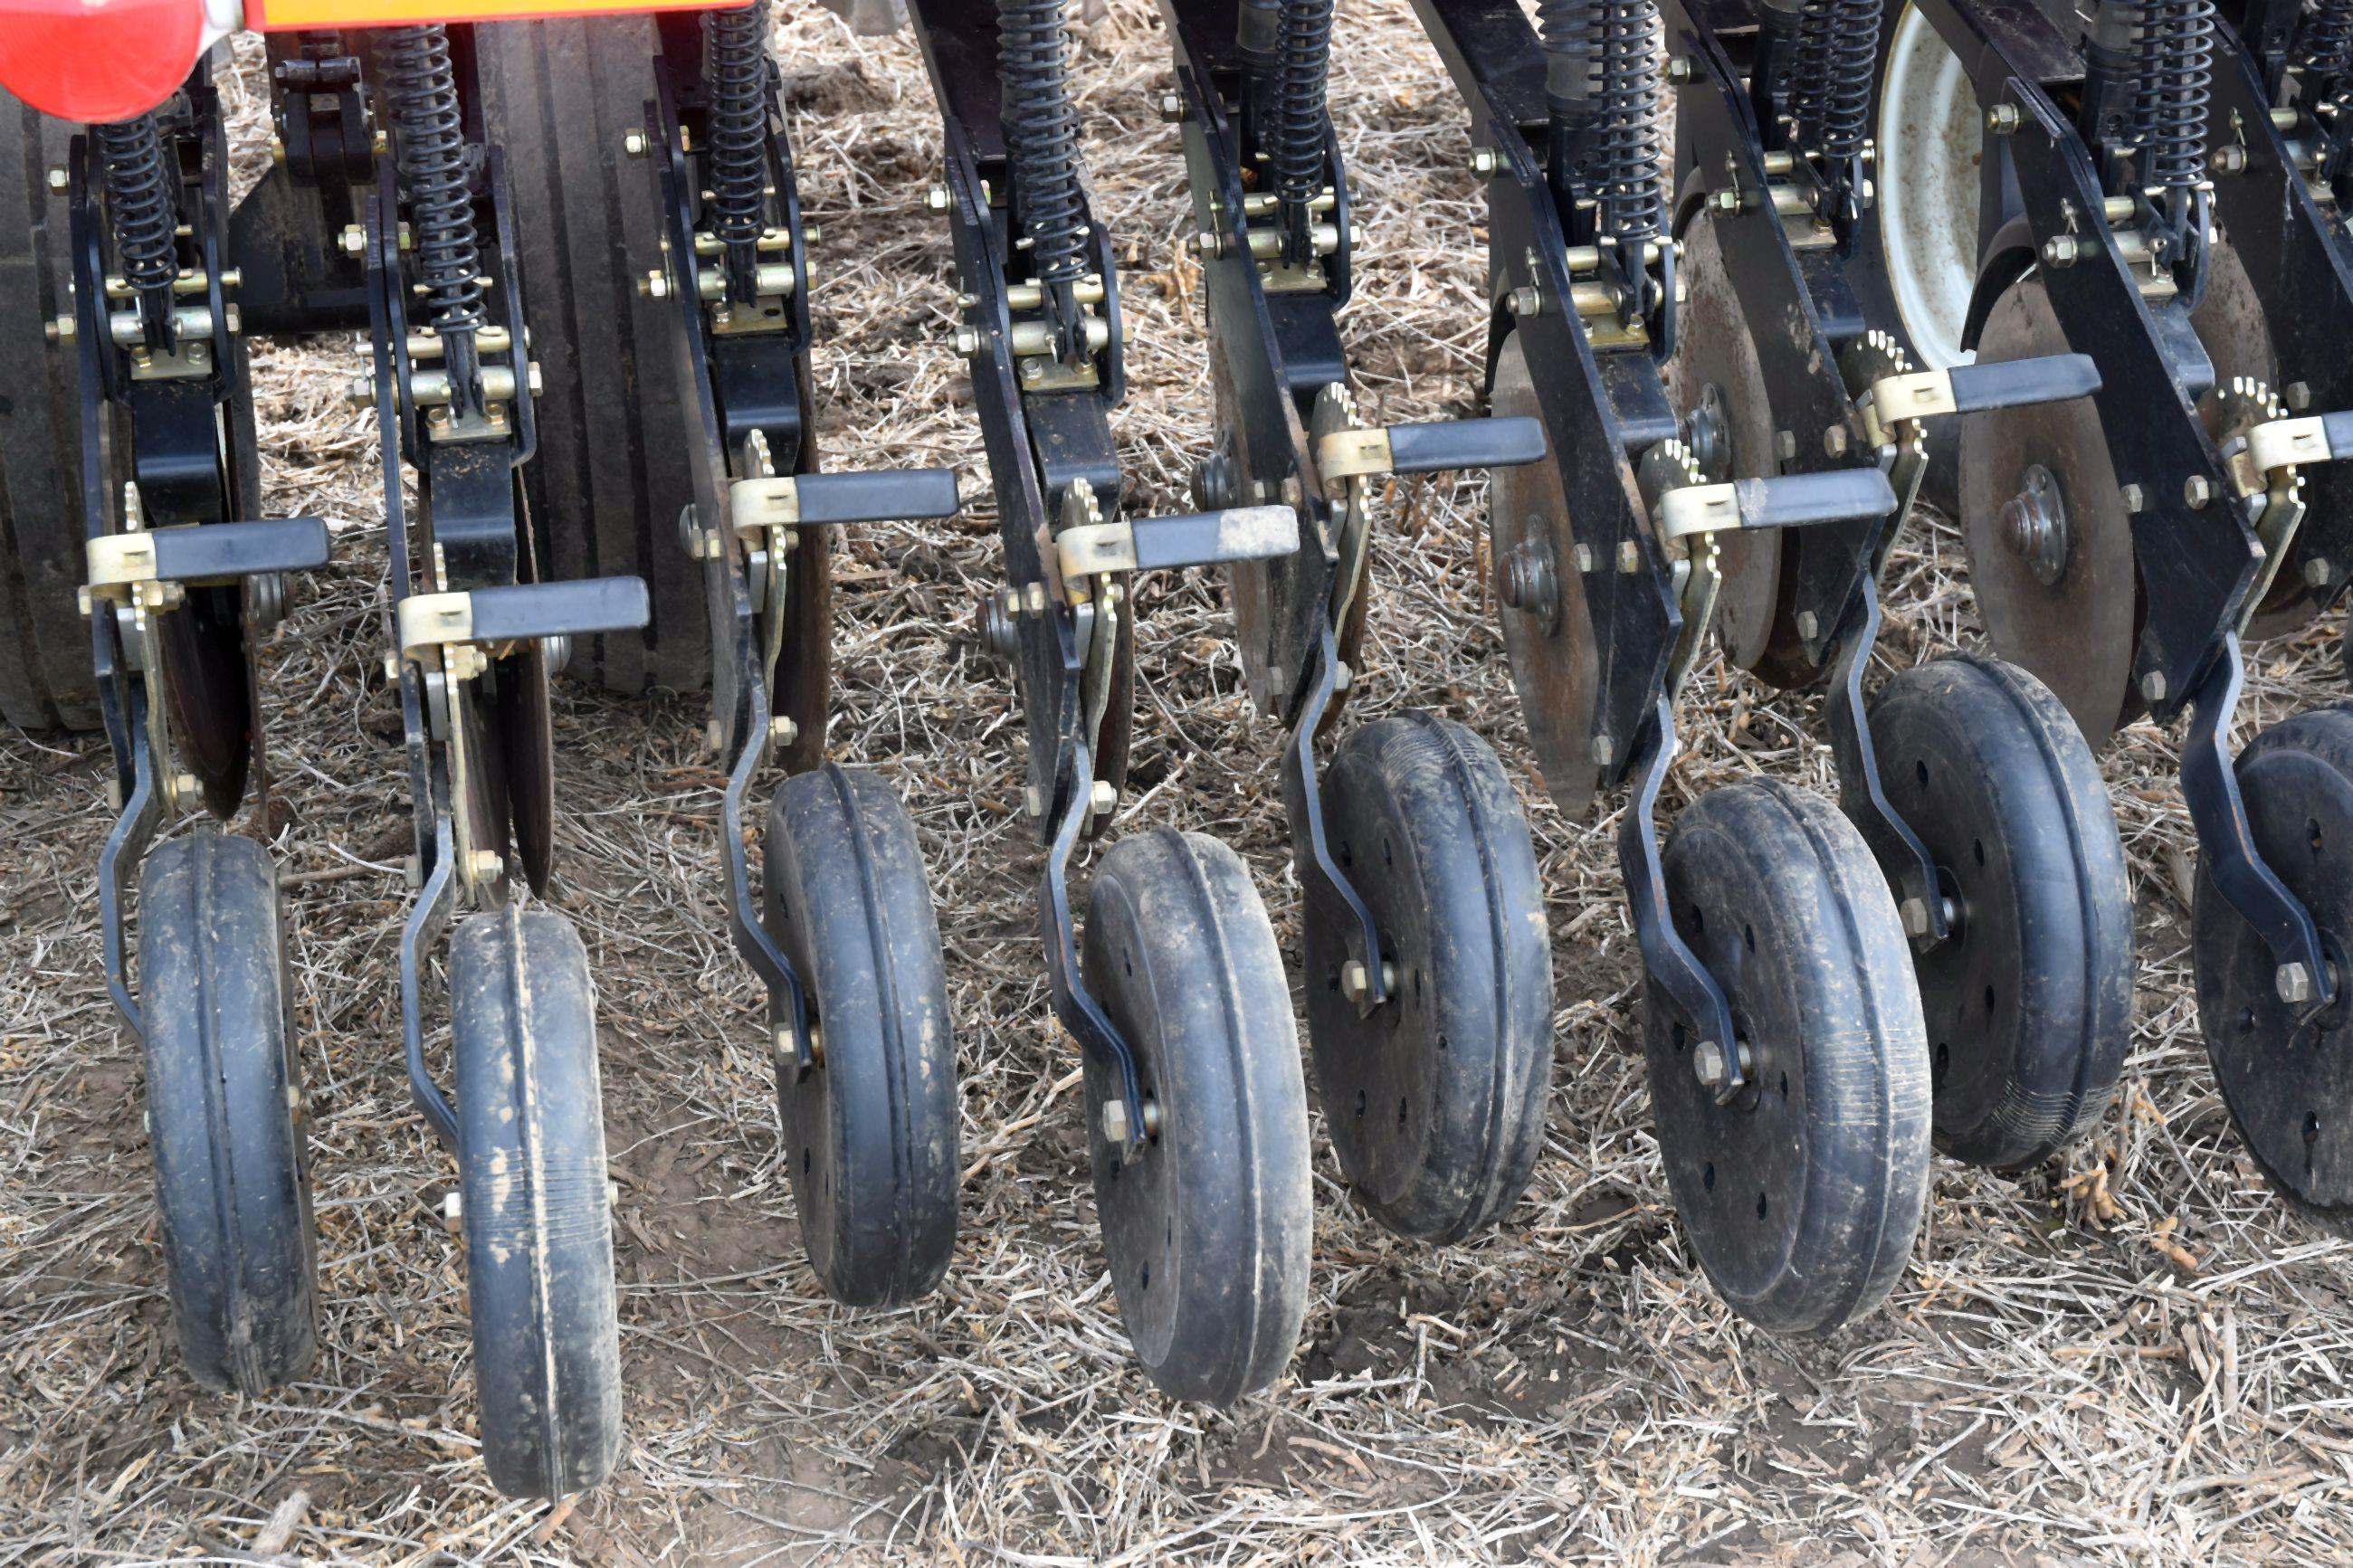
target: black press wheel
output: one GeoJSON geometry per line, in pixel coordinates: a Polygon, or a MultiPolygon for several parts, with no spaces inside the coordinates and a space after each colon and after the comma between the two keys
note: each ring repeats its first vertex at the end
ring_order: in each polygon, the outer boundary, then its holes
{"type": "Polygon", "coordinates": [[[209,1388],[256,1394],[304,1371],[317,1344],[317,1295],[305,1119],[292,1049],[282,934],[274,868],[260,845],[205,827],[157,847],[146,858],[141,879],[139,964],[151,1139],[169,1289],[184,1356],[196,1380],[209,1388]]]}
{"type": "Polygon", "coordinates": [[[2339,707],[2300,713],[2263,733],[2242,753],[2235,767],[2257,852],[2316,921],[2337,973],[2338,1000],[2317,1017],[2299,1022],[2304,1008],[2282,1000],[2274,956],[2259,936],[2201,871],[2193,903],[2193,954],[2200,1025],[2221,1095],[2260,1170],[2294,1207],[2341,1235],[2353,1236],[2353,1001],[2346,943],[2353,929],[2353,709],[2339,707]]]}
{"type": "Polygon", "coordinates": [[[1097,1205],[1113,1283],[1134,1352],[1155,1384],[1175,1396],[1224,1405],[1276,1380],[1289,1363],[1304,1313],[1312,1234],[1308,1133],[1303,1078],[1287,983],[1268,917],[1238,855],[1210,837],[1164,828],[1120,841],[1103,857],[1093,884],[1083,938],[1082,967],[1089,986],[1138,1057],[1147,1106],[1121,1108],[1155,1130],[1147,1152],[1132,1164],[1106,1136],[1107,1105],[1122,1097],[1117,1078],[1092,1058],[1085,1065],[1086,1100],[1097,1205]]]}
{"type": "Polygon", "coordinates": [[[2026,671],[1992,658],[1956,657],[1919,664],[1891,678],[1872,704],[1871,721],[1889,801],[1934,857],[1954,917],[1952,937],[1916,956],[1915,971],[1929,1038],[1936,1145],[1957,1159],[2006,1172],[2039,1163],[2100,1119],[2113,1095],[2129,1034],[2134,977],[2132,910],[2124,855],[2110,803],[2091,750],[2055,696],[2026,671]]]}
{"type": "Polygon", "coordinates": [[[770,808],[764,873],[767,924],[803,977],[822,1052],[805,1077],[790,1052],[778,1057],[784,1146],[811,1266],[830,1296],[851,1305],[898,1304],[935,1287],[947,1267],[955,1234],[959,1143],[955,1052],[945,981],[932,900],[913,826],[890,787],[876,775],[831,765],[786,780],[770,808]]]}
{"type": "Polygon", "coordinates": [[[1552,979],[1549,939],[1531,837],[1517,797],[1491,748],[1461,725],[1424,713],[1388,717],[1351,732],[1322,776],[1326,831],[1335,856],[1379,924],[1394,981],[1390,1000],[1364,1014],[1343,985],[1343,969],[1362,948],[1351,911],[1314,882],[1303,910],[1308,1028],[1327,1126],[1343,1169],[1368,1209],[1393,1231],[1430,1241],[1453,1242],[1499,1219],[1525,1187],[1542,1141],[1551,1059],[1552,979]]]}
{"type": "Polygon", "coordinates": [[[1910,955],[1884,879],[1857,831],[1825,801],[1769,780],[1726,786],[1704,795],[1678,817],[1664,847],[1665,882],[1675,928],[1726,993],[1746,1060],[1747,1088],[1723,1105],[1696,1072],[1700,1048],[1686,1020],[1652,987],[1645,1009],[1645,1046],[1662,1159],[1682,1219],[1704,1270],[1734,1310],[1764,1330],[1794,1334],[1825,1334],[1879,1304],[1896,1283],[1922,1222],[1931,1157],[1929,1068],[1910,955]]]}
{"type": "Polygon", "coordinates": [[[509,1496],[554,1498],[598,1485],[617,1464],[621,1442],[620,1381],[611,1217],[590,979],[586,949],[563,916],[512,906],[466,921],[452,941],[449,974],[465,1237],[484,1459],[492,1482],[509,1496]]]}

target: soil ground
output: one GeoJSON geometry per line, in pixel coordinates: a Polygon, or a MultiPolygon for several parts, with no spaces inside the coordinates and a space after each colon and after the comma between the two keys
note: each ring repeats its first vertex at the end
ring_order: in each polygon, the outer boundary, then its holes
{"type": "MultiPolygon", "coordinates": [[[[453,1168],[408,1100],[394,966],[409,826],[396,716],[382,685],[385,592],[374,418],[340,402],[357,349],[338,342],[258,354],[270,510],[331,518],[338,562],[306,585],[266,668],[303,1073],[312,1096],[325,1347],[308,1379],[259,1401],[206,1394],[177,1363],[155,1238],[138,1048],[106,1002],[93,906],[105,758],[92,736],[0,739],[0,1563],[242,1557],[294,1491],[307,1503],[269,1543],[297,1556],[389,1562],[1664,1562],[1885,1563],[2344,1561],[2353,1536],[2353,1320],[2347,1244],[2290,1219],[2252,1169],[2216,1096],[2198,1034],[2186,948],[2191,843],[2170,734],[2137,724],[2103,757],[2131,863],[2141,974],[2122,1092],[2094,1137],[2022,1177],[1939,1164],[1914,1262],[1884,1310],[1818,1343],[1770,1339],[1734,1320],[1697,1271],[1669,1205],[1641,1079],[1638,965],[1611,849],[1620,800],[1565,819],[1535,779],[1484,582],[1482,483],[1414,480],[1382,497],[1369,636],[1352,718],[1418,704],[1468,723],[1507,760],[1534,825],[1555,941],[1557,1040],[1546,1145],[1527,1196],[1493,1234],[1440,1252],[1392,1238],[1353,1205],[1318,1129],[1314,1297],[1290,1375],[1227,1413],[1170,1404],[1130,1364],[1092,1224],[1074,1049],[1048,1013],[1011,691],[966,630],[999,560],[979,437],[948,337],[955,298],[946,232],[922,205],[941,160],[936,112],[908,39],[855,40],[830,16],[797,5],[779,37],[806,203],[820,224],[817,395],[832,462],[955,465],[968,510],[950,523],[868,528],[844,541],[834,754],[882,771],[909,804],[932,867],[957,1030],[965,1177],[955,1263],[933,1299],[882,1314],[830,1305],[800,1258],[754,984],[725,940],[703,700],[557,691],[562,907],[582,929],[596,973],[618,1238],[628,1450],[617,1478],[562,1513],[500,1499],[480,1469],[462,1258],[437,1218],[453,1168]]],[[[1333,99],[1366,237],[1345,331],[1366,412],[1388,421],[1477,411],[1485,217],[1462,110],[1402,0],[1346,6],[1333,99]]],[[[1121,241],[1134,387],[1117,423],[1137,511],[1176,510],[1212,433],[1181,158],[1155,107],[1170,83],[1164,37],[1141,0],[1121,0],[1085,34],[1079,71],[1099,214],[1121,241]]],[[[1135,777],[1118,830],[1170,823],[1219,835],[1247,856],[1294,966],[1300,942],[1271,729],[1244,696],[1220,584],[1191,573],[1143,586],[1135,777]]],[[[1708,787],[1762,773],[1825,789],[1831,771],[1815,699],[1775,694],[1709,658],[1694,677],[1663,817],[1708,787]]],[[[1884,657],[1894,664],[1981,643],[1956,536],[1926,521],[1892,568],[1884,657]]],[[[2258,650],[2241,734],[2345,694],[2333,621],[2258,650]]],[[[248,170],[269,134],[248,65],[231,89],[248,170]]]]}

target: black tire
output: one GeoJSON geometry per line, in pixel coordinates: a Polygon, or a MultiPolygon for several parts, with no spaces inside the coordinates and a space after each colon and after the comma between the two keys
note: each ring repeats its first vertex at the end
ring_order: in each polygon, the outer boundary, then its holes
{"type": "Polygon", "coordinates": [[[1082,971],[1106,1015],[1136,1053],[1145,1091],[1159,1110],[1158,1131],[1142,1162],[1130,1166],[1104,1137],[1104,1106],[1122,1096],[1117,1078],[1090,1057],[1084,1080],[1096,1202],[1110,1269],[1126,1331],[1138,1360],[1157,1386],[1176,1397],[1225,1405],[1275,1381],[1289,1363],[1304,1314],[1312,1240],[1308,1124],[1296,1034],[1282,960],[1263,906],[1238,855],[1214,839],[1166,827],[1120,841],[1103,858],[1093,882],[1083,938],[1082,971]]]}
{"type": "Polygon", "coordinates": [[[275,868],[260,845],[206,827],[158,846],[145,859],[140,888],[139,982],[143,1019],[150,1141],[155,1170],[160,1233],[182,1352],[195,1379],[210,1389],[256,1394],[298,1375],[311,1364],[318,1342],[318,1304],[305,1118],[291,1042],[290,1011],[275,868]]]}
{"type": "Polygon", "coordinates": [[[789,1051],[778,1054],[782,1138],[809,1260],[829,1296],[853,1306],[896,1304],[922,1296],[937,1285],[948,1265],[955,1237],[959,1152],[955,1059],[949,1003],[932,900],[913,823],[887,784],[876,775],[831,765],[786,780],[770,807],[764,869],[767,925],[803,978],[823,1048],[819,1063],[804,1079],[789,1051]]]}
{"type": "Polygon", "coordinates": [[[1728,1106],[1698,1080],[1689,1025],[1654,986],[1645,1000],[1645,1044],[1662,1160],[1687,1235],[1708,1277],[1734,1310],[1762,1329],[1788,1334],[1827,1334],[1882,1302],[1898,1279],[1922,1224],[1931,1161],[1928,1060],[1910,954],[1883,878],[1856,829],[1825,801],[1771,780],[1713,790],[1679,816],[1663,849],[1665,882],[1675,928],[1726,993],[1749,1052],[1748,1087],[1728,1106]]]}
{"type": "Polygon", "coordinates": [[[487,125],[504,153],[515,217],[524,310],[544,389],[535,402],[539,453],[523,470],[525,496],[549,575],[557,579],[633,574],[648,582],[653,615],[646,629],[580,639],[568,667],[575,676],[614,691],[693,690],[708,683],[710,647],[702,568],[679,546],[678,516],[692,498],[687,445],[679,424],[673,303],[639,297],[638,280],[659,261],[661,222],[653,174],[620,151],[624,132],[643,127],[656,48],[650,17],[622,16],[506,22],[475,30],[487,125]]]}
{"type": "Polygon", "coordinates": [[[586,951],[569,923],[556,913],[512,907],[466,921],[452,941],[449,969],[464,1229],[485,1466],[495,1486],[511,1496],[553,1498],[595,1487],[612,1472],[621,1447],[620,1380],[610,1205],[590,979],[586,951]]]}
{"type": "Polygon", "coordinates": [[[1954,1158],[2003,1172],[2038,1164],[2098,1121],[2113,1097],[2130,1031],[2135,967],[2133,913],[2124,853],[2106,791],[2090,748],[2056,697],[2025,670],[1992,658],[1954,657],[1916,665],[1892,677],[1872,703],[1871,724],[1889,801],[1928,848],[1959,918],[1953,938],[1916,956],[1915,970],[1929,1038],[1936,1145],[1954,1158]]]}
{"type": "Polygon", "coordinates": [[[70,310],[71,264],[69,202],[46,188],[46,169],[65,165],[69,142],[77,130],[0,94],[0,213],[16,216],[0,219],[0,385],[8,389],[5,411],[0,414],[0,720],[26,731],[95,729],[100,720],[89,630],[78,614],[76,592],[84,572],[78,359],[73,344],[47,342],[46,325],[70,310]]]}
{"type": "Polygon", "coordinates": [[[2306,1022],[2277,993],[2274,960],[2267,945],[2201,869],[2192,905],[2193,959],[2200,1026],[2221,1097],[2259,1170],[2294,1210],[2337,1234],[2353,1237],[2353,708],[2340,707],[2299,713],[2259,735],[2238,758],[2236,771],[2256,852],[2314,917],[2337,973],[2338,1000],[2306,1022]]]}
{"type": "Polygon", "coordinates": [[[1462,726],[1429,714],[1388,716],[1350,733],[1322,776],[1326,833],[1335,857],[1375,916],[1396,981],[1393,998],[1366,1016],[1343,993],[1342,971],[1358,928],[1347,907],[1312,880],[1303,912],[1308,1026],[1327,1128],[1343,1169],[1366,1207],[1388,1227],[1404,1236],[1449,1244],[1498,1220],[1525,1190],[1542,1142],[1551,1058],[1553,994],[1550,942],[1533,847],[1521,805],[1492,749],[1462,726]]]}

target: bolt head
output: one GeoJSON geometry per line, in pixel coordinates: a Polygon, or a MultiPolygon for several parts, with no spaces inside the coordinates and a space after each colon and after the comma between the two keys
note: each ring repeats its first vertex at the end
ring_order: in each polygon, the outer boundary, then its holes
{"type": "Polygon", "coordinates": [[[934,184],[928,188],[925,196],[925,205],[931,211],[936,213],[945,212],[949,208],[951,200],[949,193],[944,185],[934,184]]]}
{"type": "Polygon", "coordinates": [[[783,715],[776,715],[771,718],[769,731],[771,740],[777,745],[789,746],[797,741],[799,731],[797,722],[792,718],[783,715]]]}
{"type": "Polygon", "coordinates": [[[1667,79],[1673,84],[1680,85],[1689,81],[1693,75],[1692,60],[1687,57],[1678,55],[1670,58],[1667,67],[1667,79]]]}
{"type": "Polygon", "coordinates": [[[2130,514],[2137,514],[2145,510],[2146,502],[2145,493],[2138,484],[2127,484],[2121,488],[2120,496],[2125,510],[2130,514]]]}
{"type": "Polygon", "coordinates": [[[198,779],[191,773],[182,772],[172,775],[170,792],[173,804],[176,805],[185,800],[193,800],[197,795],[201,787],[198,779]]]}
{"type": "Polygon", "coordinates": [[[2203,508],[2211,498],[2212,485],[2205,475],[2192,474],[2186,479],[2184,484],[2184,499],[2187,505],[2195,510],[2203,508]]]}
{"type": "Polygon", "coordinates": [[[1190,244],[1197,256],[1204,259],[1217,258],[1223,253],[1223,241],[1215,231],[1202,230],[1193,236],[1190,244]]]}
{"type": "Polygon", "coordinates": [[[2217,173],[2234,174],[2243,171],[2247,163],[2247,153],[2243,145],[2233,142],[2216,149],[2212,158],[2212,166],[2217,173]]]}
{"type": "Polygon", "coordinates": [[[1500,167],[1500,158],[1495,150],[1488,147],[1473,148],[1469,162],[1470,170],[1482,176],[1493,176],[1500,167]]]}
{"type": "Polygon", "coordinates": [[[1850,443],[1850,433],[1843,425],[1833,425],[1824,430],[1823,444],[1826,454],[1832,458],[1842,458],[1847,452],[1850,443]]]}
{"type": "Polygon", "coordinates": [[[2292,1005],[2301,1005],[2312,1000],[2316,993],[2313,976],[2307,967],[2299,961],[2279,965],[2275,972],[2275,989],[2281,1002],[2292,1005]]]}
{"type": "Polygon", "coordinates": [[[343,251],[348,257],[358,258],[364,253],[366,242],[365,231],[361,225],[349,225],[342,231],[341,241],[343,251]]]}
{"type": "Polygon", "coordinates": [[[444,1194],[441,1208],[441,1218],[445,1228],[449,1234],[458,1235],[462,1231],[463,1205],[461,1192],[453,1188],[444,1194]]]}
{"type": "Polygon", "coordinates": [[[64,195],[70,187],[70,179],[68,170],[61,166],[51,166],[46,171],[47,188],[53,194],[64,195]]]}
{"type": "Polygon", "coordinates": [[[1723,1084],[1726,1079],[1727,1059],[1721,1044],[1712,1039],[1704,1039],[1694,1045],[1693,1055],[1694,1070],[1698,1080],[1704,1087],[1713,1089],[1723,1084]]]}
{"type": "Polygon", "coordinates": [[[2002,103],[1994,106],[1986,112],[1986,127],[1995,134],[2007,135],[2015,132],[2019,128],[2021,121],[2020,110],[2015,104],[2002,103]]]}
{"type": "Polygon", "coordinates": [[[1102,1132],[1106,1142],[1114,1146],[1123,1147],[1128,1142],[1131,1130],[1129,1113],[1124,1100],[1121,1099],[1110,1099],[1103,1103],[1101,1112],[1102,1132]]]}
{"type": "Polygon", "coordinates": [[[1512,291],[1507,300],[1508,309],[1514,317],[1535,317],[1543,313],[1544,296],[1540,289],[1534,286],[1525,286],[1512,291]]]}
{"type": "Polygon", "coordinates": [[[2307,382],[2296,381],[2287,384],[2284,391],[2284,397],[2287,406],[2293,412],[2301,413],[2308,410],[2312,402],[2312,391],[2307,382]]]}
{"type": "Polygon", "coordinates": [[[622,140],[623,149],[626,155],[634,160],[643,160],[648,156],[650,145],[643,129],[633,128],[626,132],[622,140]]]}
{"type": "Polygon", "coordinates": [[[2145,675],[2140,683],[2140,689],[2145,700],[2153,703],[2164,700],[2168,690],[2168,682],[2162,671],[2151,670],[2145,675]]]}
{"type": "Polygon", "coordinates": [[[980,349],[980,335],[976,329],[967,326],[957,328],[954,334],[953,344],[955,351],[960,357],[970,358],[976,355],[980,349]]]}
{"type": "Polygon", "coordinates": [[[1899,910],[1905,930],[1913,937],[1926,936],[1930,929],[1929,911],[1924,900],[1916,896],[1902,900],[1899,910]]]}
{"type": "Polygon", "coordinates": [[[1162,96],[1159,106],[1160,119],[1166,123],[1180,123],[1187,118],[1184,102],[1180,96],[1173,93],[1162,96]]]}
{"type": "Polygon", "coordinates": [[[640,293],[647,298],[659,300],[668,298],[670,293],[670,285],[667,274],[659,270],[648,272],[640,286],[640,293]]]}
{"type": "Polygon", "coordinates": [[[2333,563],[2326,558],[2316,557],[2305,562],[2301,574],[2308,585],[2317,588],[2326,587],[2334,581],[2334,572],[2333,563]]]}
{"type": "Polygon", "coordinates": [[[413,854],[404,857],[402,868],[405,884],[412,889],[421,887],[422,879],[421,861],[418,856],[413,854]]]}
{"type": "Polygon", "coordinates": [[[1799,611],[1795,620],[1801,637],[1810,640],[1818,635],[1820,627],[1818,614],[1810,610],[1799,611]]]}
{"type": "Polygon", "coordinates": [[[2078,245],[2073,236],[2053,236],[2045,241],[2041,249],[2042,261],[2047,267],[2054,268],[2063,268],[2073,264],[2078,259],[2078,245]]]}
{"type": "Polygon", "coordinates": [[[469,862],[474,881],[491,881],[500,877],[505,869],[503,857],[494,850],[483,849],[471,852],[469,862]]]}
{"type": "Polygon", "coordinates": [[[1639,544],[1633,539],[1620,542],[1617,551],[1617,565],[1620,574],[1632,574],[1641,571],[1642,561],[1639,544]]]}
{"type": "Polygon", "coordinates": [[[1024,785],[1023,801],[1025,814],[1033,818],[1043,816],[1044,804],[1041,791],[1034,784],[1024,785]]]}
{"type": "Polygon", "coordinates": [[[1115,810],[1118,803],[1118,791],[1111,781],[1099,779],[1092,783],[1090,797],[1090,812],[1098,816],[1106,816],[1115,810]]]}
{"type": "Polygon", "coordinates": [[[1716,211],[1727,214],[1737,213],[1742,205],[1741,197],[1736,189],[1725,187],[1713,192],[1710,198],[1713,205],[1716,211]]]}

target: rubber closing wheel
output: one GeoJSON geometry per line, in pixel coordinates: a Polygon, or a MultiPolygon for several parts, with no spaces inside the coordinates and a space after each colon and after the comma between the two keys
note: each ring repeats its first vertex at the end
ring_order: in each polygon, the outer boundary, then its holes
{"type": "Polygon", "coordinates": [[[1375,915],[1395,977],[1392,998],[1366,1016],[1343,993],[1342,975],[1357,927],[1350,910],[1315,880],[1303,910],[1309,1031],[1327,1125],[1343,1169],[1368,1209],[1394,1232],[1449,1243],[1498,1220],[1525,1188],[1542,1141],[1551,1059],[1552,979],[1549,937],[1530,834],[1518,800],[1493,751],[1462,726],[1425,713],[1386,718],[1351,732],[1323,775],[1326,833],[1335,856],[1375,915]]]}
{"type": "Polygon", "coordinates": [[[902,1303],[931,1290],[945,1272],[955,1236],[959,1146],[955,1052],[949,1005],[933,904],[913,824],[888,785],[874,774],[829,766],[786,780],[770,808],[764,870],[767,925],[804,978],[822,1047],[819,1063],[804,1077],[789,1052],[778,1060],[784,1145],[810,1263],[829,1296],[854,1306],[902,1303]]]}
{"type": "Polygon", "coordinates": [[[1957,1159],[2003,1171],[2039,1163],[2098,1120],[2113,1096],[2130,1030],[2135,962],[2130,889],[2115,816],[2093,754],[2054,695],[2025,671],[1991,658],[1947,658],[1912,667],[1889,679],[1872,705],[1871,722],[1889,802],[1929,849],[1956,916],[1953,937],[1916,957],[1915,972],[1929,1039],[1936,1145],[1957,1159]]]}
{"type": "Polygon", "coordinates": [[[1726,993],[1747,1058],[1748,1087],[1728,1106],[1698,1081],[1690,1027],[1654,986],[1645,1001],[1645,1046],[1661,1152],[1671,1190],[1701,1266],[1734,1310],[1761,1328],[1791,1334],[1825,1334],[1878,1305],[1896,1283],[1922,1222],[1931,1156],[1928,1063],[1909,952],[1883,879],[1857,831],[1827,803],[1770,780],[1711,791],[1680,816],[1664,847],[1665,882],[1675,928],[1726,993]]]}
{"type": "Polygon", "coordinates": [[[155,847],[142,870],[139,959],[150,1127],[163,1247],[182,1352],[196,1380],[207,1387],[255,1395],[303,1372],[316,1352],[318,1309],[307,1146],[291,1042],[283,943],[274,869],[260,845],[204,828],[155,847]]]}
{"type": "Polygon", "coordinates": [[[1121,841],[1104,856],[1094,880],[1083,937],[1082,967],[1089,986],[1136,1056],[1156,1129],[1145,1157],[1131,1166],[1104,1134],[1106,1104],[1121,1096],[1116,1076],[1091,1057],[1084,1077],[1097,1207],[1113,1287],[1135,1355],[1156,1385],[1174,1396],[1224,1405],[1276,1380],[1290,1362],[1305,1310],[1312,1230],[1306,1102],[1288,987],[1267,913],[1237,854],[1210,837],[1165,828],[1121,841]]]}
{"type": "Polygon", "coordinates": [[[2236,768],[2254,848],[2317,922],[2338,978],[2338,1000],[2316,1019],[2300,1024],[2278,994],[2274,956],[2202,870],[2193,900],[2193,954],[2200,1025],[2221,1095],[2260,1170],[2293,1207],[2340,1235],[2353,1237],[2353,969],[2347,965],[2347,936],[2353,931],[2353,710],[2342,707],[2300,713],[2260,735],[2240,756],[2236,768]]]}
{"type": "Polygon", "coordinates": [[[465,1238],[485,1465],[494,1484],[509,1496],[554,1498],[598,1485],[615,1468],[621,1443],[620,1383],[611,1219],[591,984],[586,952],[570,924],[555,912],[511,907],[462,924],[451,943],[450,983],[465,1238]]]}

